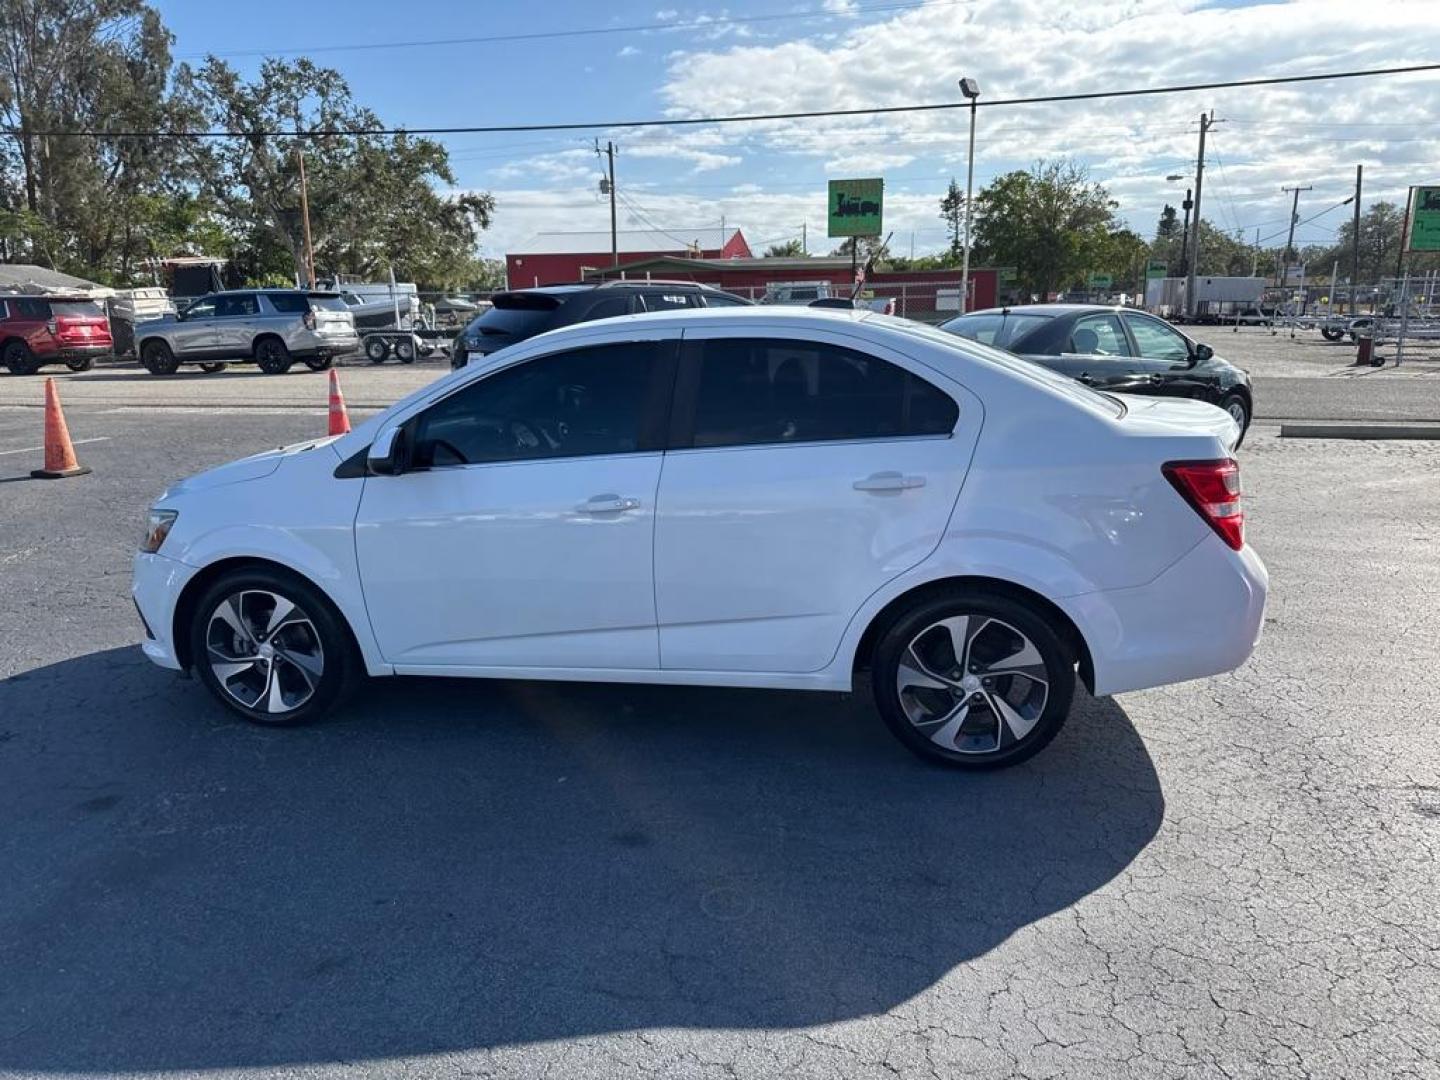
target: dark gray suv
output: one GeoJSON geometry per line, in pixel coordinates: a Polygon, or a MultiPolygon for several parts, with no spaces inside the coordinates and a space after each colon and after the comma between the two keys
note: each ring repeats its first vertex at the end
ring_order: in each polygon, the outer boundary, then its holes
{"type": "Polygon", "coordinates": [[[492,306],[473,319],[455,340],[451,355],[454,368],[546,331],[571,324],[650,311],[729,306],[749,306],[751,301],[715,288],[691,282],[617,281],[594,284],[557,285],[495,293],[491,298],[492,306]]]}

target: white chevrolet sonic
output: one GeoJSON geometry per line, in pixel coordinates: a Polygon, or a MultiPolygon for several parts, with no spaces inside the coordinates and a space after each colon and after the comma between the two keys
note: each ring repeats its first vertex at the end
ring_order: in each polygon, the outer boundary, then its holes
{"type": "Polygon", "coordinates": [[[259,724],[296,724],[332,711],[364,673],[581,680],[848,691],[867,672],[881,716],[905,746],[927,758],[967,768],[1016,763],[1045,746],[1066,719],[1077,675],[1101,695],[1212,675],[1243,664],[1259,637],[1268,583],[1264,565],[1244,541],[1234,421],[1217,407],[1188,400],[1105,396],[1004,352],[933,329],[872,313],[754,307],[620,317],[545,333],[441,378],[346,434],[258,454],[181,481],[158,499],[134,567],[134,596],[146,628],[145,654],[162,667],[194,671],[226,707],[259,724]]]}

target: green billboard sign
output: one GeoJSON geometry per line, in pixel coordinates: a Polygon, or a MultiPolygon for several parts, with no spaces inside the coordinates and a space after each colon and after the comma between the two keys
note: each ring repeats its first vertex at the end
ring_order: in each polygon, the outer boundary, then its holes
{"type": "Polygon", "coordinates": [[[1407,250],[1413,252],[1429,252],[1440,251],[1440,186],[1417,186],[1410,189],[1410,205],[1409,226],[1407,234],[1407,250]]]}
{"type": "Polygon", "coordinates": [[[828,237],[865,237],[882,235],[883,178],[829,180],[828,237]]]}
{"type": "Polygon", "coordinates": [[[1168,265],[1164,260],[1154,259],[1150,259],[1147,263],[1145,275],[1148,280],[1159,279],[1163,279],[1167,276],[1168,270],[1168,265]]]}
{"type": "Polygon", "coordinates": [[[1091,289],[1109,289],[1113,284],[1113,278],[1111,274],[1095,273],[1091,273],[1088,277],[1088,284],[1091,289]]]}

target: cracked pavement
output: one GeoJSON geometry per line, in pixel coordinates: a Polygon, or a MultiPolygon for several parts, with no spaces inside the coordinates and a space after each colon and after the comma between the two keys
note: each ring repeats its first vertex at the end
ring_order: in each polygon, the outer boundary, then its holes
{"type": "MultiPolygon", "coordinates": [[[[320,432],[324,416],[284,409],[223,416],[78,403],[66,415],[93,475],[54,483],[12,481],[36,463],[17,453],[0,464],[0,1076],[339,1077],[1440,1077],[1440,668],[1434,656],[1440,607],[1440,444],[1282,441],[1259,429],[1242,452],[1249,534],[1273,574],[1266,636],[1252,662],[1231,676],[1078,704],[1066,729],[1036,760],[996,775],[956,775],[917,763],[884,731],[867,697],[676,688],[398,680],[374,683],[345,718],[298,731],[259,731],[227,718],[200,688],[144,662],[128,594],[129,560],[146,505],[168,481],[211,463],[320,432]]],[[[0,450],[34,445],[38,413],[0,407],[0,450]]]]}

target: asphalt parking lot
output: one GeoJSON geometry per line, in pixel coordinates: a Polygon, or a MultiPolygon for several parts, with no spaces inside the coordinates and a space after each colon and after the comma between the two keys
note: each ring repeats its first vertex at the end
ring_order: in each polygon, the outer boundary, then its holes
{"type": "MultiPolygon", "coordinates": [[[[151,377],[109,368],[59,380],[86,477],[37,482],[40,380],[0,378],[0,1024],[0,1076],[795,1076],[1440,1077],[1440,666],[1434,661],[1440,593],[1440,443],[1290,441],[1261,423],[1243,450],[1248,533],[1273,575],[1265,638],[1251,663],[1227,677],[1080,703],[1058,739],[1033,761],[996,775],[957,775],[917,763],[884,731],[867,698],[706,689],[390,680],[373,685],[343,720],[296,731],[260,731],[228,718],[200,687],[147,664],[129,597],[129,564],[146,506],[170,480],[252,451],[324,433],[325,379],[312,374],[151,377]]],[[[1264,375],[1290,407],[1440,420],[1440,377],[1404,373],[1360,380],[1326,371],[1264,375]]],[[[426,364],[343,372],[352,408],[380,407],[445,369],[426,364]]]]}

